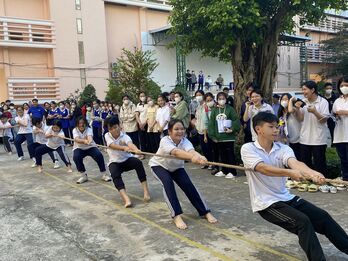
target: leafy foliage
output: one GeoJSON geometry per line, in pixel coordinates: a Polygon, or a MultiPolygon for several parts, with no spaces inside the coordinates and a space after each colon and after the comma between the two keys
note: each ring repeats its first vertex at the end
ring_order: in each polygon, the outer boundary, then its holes
{"type": "Polygon", "coordinates": [[[108,100],[116,103],[120,103],[124,93],[130,96],[131,100],[136,101],[140,92],[143,91],[149,96],[156,97],[160,94],[161,90],[160,88],[150,77],[153,71],[157,68],[158,64],[155,59],[152,58],[154,52],[148,51],[143,52],[141,49],[136,48],[132,51],[124,49],[121,57],[117,59],[117,65],[113,69],[116,74],[116,80],[109,80],[109,87],[106,98],[108,100]]]}
{"type": "Polygon", "coordinates": [[[81,106],[85,104],[91,104],[93,101],[97,99],[96,93],[96,89],[95,88],[92,84],[88,84],[82,91],[80,95],[79,100],[78,99],[79,106],[81,106]]]}

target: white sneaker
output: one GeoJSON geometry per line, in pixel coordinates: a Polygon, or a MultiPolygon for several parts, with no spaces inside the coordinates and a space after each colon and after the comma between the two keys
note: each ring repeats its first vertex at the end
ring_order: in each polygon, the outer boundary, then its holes
{"type": "Polygon", "coordinates": [[[226,175],[221,171],[218,172],[214,175],[217,177],[225,177],[226,175]]]}
{"type": "Polygon", "coordinates": [[[106,173],[102,176],[102,180],[105,180],[103,181],[108,182],[112,180],[110,176],[111,175],[106,173]]]}
{"type": "Polygon", "coordinates": [[[55,161],[54,165],[54,169],[56,169],[60,168],[60,166],[59,161],[55,161]]]}
{"type": "Polygon", "coordinates": [[[319,190],[324,193],[326,193],[330,192],[330,187],[327,185],[323,185],[319,187],[319,190]]]}
{"type": "Polygon", "coordinates": [[[228,173],[225,177],[227,179],[235,179],[236,178],[232,173],[228,173]]]}
{"type": "Polygon", "coordinates": [[[12,152],[8,152],[8,155],[12,155],[12,152]]]}
{"type": "Polygon", "coordinates": [[[24,156],[22,156],[18,158],[17,161],[23,161],[24,160],[24,156]]]}
{"type": "Polygon", "coordinates": [[[212,164],[211,166],[210,164],[208,167],[208,170],[212,170],[213,168],[212,164]]]}
{"type": "Polygon", "coordinates": [[[83,173],[79,179],[78,179],[76,183],[79,184],[81,184],[88,181],[88,178],[86,173],[84,173],[84,175],[83,173]]]}
{"type": "Polygon", "coordinates": [[[333,194],[336,194],[337,192],[337,188],[334,186],[329,186],[329,192],[333,194]]]}
{"type": "Polygon", "coordinates": [[[35,161],[31,166],[31,168],[35,168],[37,166],[35,161]]]}

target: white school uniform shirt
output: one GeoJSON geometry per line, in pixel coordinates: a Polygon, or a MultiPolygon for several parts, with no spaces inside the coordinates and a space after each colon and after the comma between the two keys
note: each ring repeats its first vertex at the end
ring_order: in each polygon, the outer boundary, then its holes
{"type": "Polygon", "coordinates": [[[146,104],[138,103],[136,107],[136,112],[139,112],[139,118],[141,123],[143,124],[145,123],[147,119],[146,118],[146,113],[148,105],[146,104]]]}
{"type": "Polygon", "coordinates": [[[266,152],[261,146],[257,140],[243,145],[241,149],[241,157],[245,167],[253,170],[245,170],[248,180],[249,190],[252,209],[253,212],[264,210],[274,203],[281,201],[288,201],[294,198],[296,196],[291,194],[285,185],[286,183],[287,177],[275,177],[267,176],[255,170],[256,166],[261,162],[275,167],[282,168],[287,167],[289,158],[295,158],[296,160],[294,153],[290,147],[279,142],[274,142],[270,153],[266,152]]]}
{"type": "Polygon", "coordinates": [[[286,123],[288,139],[289,143],[295,144],[293,143],[299,143],[300,139],[301,128],[302,126],[302,122],[299,121],[293,113],[292,112],[286,120],[286,123]]]}
{"type": "MultiPolygon", "coordinates": [[[[333,143],[348,143],[348,115],[343,115],[345,116],[339,116],[336,122],[336,125],[334,131],[334,138],[333,143]]],[[[348,110],[348,99],[346,99],[342,96],[341,96],[334,102],[332,112],[335,113],[340,110],[348,110]]]]}
{"type": "Polygon", "coordinates": [[[27,126],[25,128],[24,126],[20,126],[17,134],[27,134],[32,133],[32,128],[30,120],[30,116],[28,114],[24,114],[22,117],[20,116],[15,117],[15,123],[16,121],[17,125],[20,120],[22,123],[26,123],[27,126]]]}
{"type": "MultiPolygon", "coordinates": [[[[108,166],[112,163],[121,163],[132,157],[134,157],[134,155],[128,152],[121,151],[108,148],[107,151],[109,157],[109,161],[108,166]]],[[[127,146],[128,143],[132,141],[130,137],[126,134],[123,132],[121,132],[119,137],[116,140],[109,132],[105,134],[105,140],[108,147],[112,144],[118,145],[121,146],[127,146]]]]}
{"type": "Polygon", "coordinates": [[[4,125],[1,120],[0,123],[0,137],[6,137],[13,138],[12,132],[10,127],[11,127],[11,124],[8,122],[7,121],[4,125]],[[2,129],[2,128],[6,128],[7,129],[2,129]]]}
{"type": "Polygon", "coordinates": [[[250,105],[248,112],[248,114],[250,121],[250,127],[252,136],[252,140],[255,141],[257,138],[257,133],[254,131],[253,126],[253,120],[252,122],[253,117],[259,113],[260,112],[269,112],[274,114],[274,112],[272,106],[266,103],[262,103],[261,107],[259,108],[253,105],[250,105]]]}
{"type": "Polygon", "coordinates": [[[163,126],[166,121],[167,121],[167,123],[164,127],[163,130],[167,130],[168,128],[168,123],[170,120],[170,110],[169,106],[166,105],[162,107],[158,107],[157,111],[156,112],[156,120],[160,126],[163,126]]]}
{"type": "MultiPolygon", "coordinates": [[[[176,145],[169,135],[164,137],[163,137],[160,142],[159,148],[157,152],[157,154],[168,155],[170,155],[171,151],[175,149],[180,149],[188,152],[189,151],[194,150],[194,148],[192,144],[187,138],[183,138],[180,143],[176,145]]],[[[161,166],[166,169],[170,172],[173,172],[178,169],[183,168],[184,168],[184,160],[176,159],[172,159],[154,156],[149,162],[149,166],[152,167],[157,166],[161,166]]]]}
{"type": "Polygon", "coordinates": [[[328,128],[326,123],[320,123],[317,117],[312,113],[308,112],[308,106],[310,105],[315,106],[317,111],[324,117],[330,117],[329,109],[329,105],[328,101],[320,96],[318,96],[316,100],[312,103],[309,102],[308,99],[304,99],[305,105],[301,110],[304,114],[304,121],[303,119],[300,135],[300,143],[306,145],[326,145],[328,138],[328,128]]]}
{"type": "Polygon", "coordinates": [[[43,123],[41,128],[37,128],[36,126],[33,126],[33,130],[34,132],[39,129],[43,130],[43,133],[35,133],[33,134],[34,142],[41,144],[47,144],[48,140],[45,136],[45,134],[49,128],[49,127],[44,124],[43,123]]]}
{"type": "MultiPolygon", "coordinates": [[[[82,139],[86,139],[86,137],[91,136],[93,137],[93,132],[91,128],[86,127],[86,128],[83,133],[82,133],[77,127],[73,129],[73,138],[76,139],[74,138],[82,139]]],[[[96,147],[96,143],[92,140],[91,144],[89,145],[83,144],[76,142],[74,142],[73,151],[76,149],[87,150],[91,148],[96,147]]]]}
{"type": "MultiPolygon", "coordinates": [[[[47,142],[46,144],[49,148],[53,149],[57,149],[58,147],[66,145],[65,144],[64,139],[59,137],[50,137],[52,138],[47,138],[47,142]]],[[[62,136],[64,136],[64,133],[62,129],[61,129],[59,133],[55,132],[52,130],[52,126],[50,126],[46,132],[46,134],[52,134],[62,136]]]]}

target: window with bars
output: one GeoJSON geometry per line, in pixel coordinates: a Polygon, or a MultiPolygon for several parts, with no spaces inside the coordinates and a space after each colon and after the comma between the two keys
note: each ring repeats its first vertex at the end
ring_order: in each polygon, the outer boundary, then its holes
{"type": "Polygon", "coordinates": [[[75,6],[76,10],[81,10],[81,0],[75,0],[75,6]]]}
{"type": "Polygon", "coordinates": [[[84,46],[84,43],[81,41],[79,41],[78,44],[79,61],[80,64],[84,64],[85,62],[84,46]]]}

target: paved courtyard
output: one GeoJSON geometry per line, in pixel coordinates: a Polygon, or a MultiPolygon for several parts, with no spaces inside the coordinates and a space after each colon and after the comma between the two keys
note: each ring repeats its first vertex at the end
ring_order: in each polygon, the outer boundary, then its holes
{"type": "MultiPolygon", "coordinates": [[[[248,188],[244,174],[240,173],[236,181],[211,176],[209,172],[191,164],[187,164],[191,177],[219,221],[217,225],[211,225],[198,217],[196,212],[181,191],[177,189],[184,212],[184,218],[190,229],[181,232],[172,224],[168,209],[164,201],[160,184],[153,178],[147,165],[148,159],[143,161],[147,171],[152,202],[143,204],[140,185],[134,172],[128,172],[123,175],[127,189],[135,206],[130,209],[123,209],[121,201],[112,183],[101,181],[96,164],[89,158],[85,159],[90,179],[88,182],[78,186],[75,182],[78,176],[75,168],[73,174],[68,174],[63,167],[56,170],[45,155],[44,173],[40,174],[31,168],[32,160],[17,162],[16,155],[8,156],[0,147],[0,260],[124,260],[128,261],[139,260],[261,260],[306,260],[304,253],[299,247],[297,237],[265,221],[258,215],[251,212],[248,188]]],[[[348,192],[344,191],[337,194],[309,193],[294,192],[298,194],[330,212],[339,223],[348,231],[348,192]]],[[[345,261],[348,257],[339,252],[326,238],[319,236],[328,260],[345,261]]]]}

